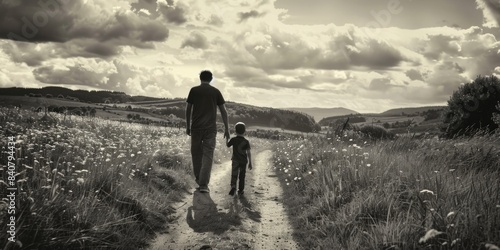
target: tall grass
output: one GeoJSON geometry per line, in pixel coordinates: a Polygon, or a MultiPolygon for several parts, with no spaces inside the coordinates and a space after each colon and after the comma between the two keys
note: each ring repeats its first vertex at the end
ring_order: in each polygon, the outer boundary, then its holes
{"type": "Polygon", "coordinates": [[[490,244],[500,245],[500,140],[498,136],[478,136],[471,139],[457,139],[453,140],[400,138],[392,141],[366,142],[359,138],[333,138],[329,140],[314,139],[282,142],[275,146],[274,165],[285,188],[285,201],[296,228],[295,235],[301,245],[309,249],[474,249],[490,244]]]}
{"type": "MultiPolygon", "coordinates": [[[[5,201],[0,201],[0,222],[3,227],[0,236],[0,247],[7,249],[136,249],[146,246],[154,236],[154,232],[167,230],[167,224],[174,219],[172,204],[194,185],[190,151],[190,138],[186,135],[184,130],[119,122],[102,119],[51,114],[47,116],[19,109],[0,107],[0,148],[6,150],[8,136],[16,136],[16,175],[18,189],[16,222],[18,226],[17,243],[9,243],[6,238],[7,208],[5,201]]],[[[214,162],[219,163],[230,160],[231,150],[227,148],[221,134],[218,134],[214,162]]],[[[3,153],[0,157],[0,180],[6,180],[6,171],[7,155],[3,153]]],[[[251,140],[257,151],[270,147],[268,141],[254,138],[251,140]]],[[[0,182],[2,198],[6,197],[5,183],[0,182]]]]}
{"type": "MultiPolygon", "coordinates": [[[[154,236],[153,231],[163,230],[173,211],[170,205],[192,184],[188,139],[184,132],[174,129],[115,122],[101,119],[53,115],[58,120],[36,117],[31,112],[15,109],[0,108],[0,147],[5,150],[8,136],[12,135],[16,137],[16,175],[18,189],[16,222],[18,243],[8,245],[6,249],[15,245],[24,249],[136,249],[145,245],[154,236]]],[[[2,227],[0,246],[6,246],[6,227],[7,217],[6,202],[0,202],[0,216],[2,227]]],[[[7,155],[3,153],[0,157],[2,180],[6,180],[6,171],[7,155]]],[[[0,183],[4,191],[4,183],[0,183]]],[[[6,195],[2,190],[2,198],[6,195]]]]}

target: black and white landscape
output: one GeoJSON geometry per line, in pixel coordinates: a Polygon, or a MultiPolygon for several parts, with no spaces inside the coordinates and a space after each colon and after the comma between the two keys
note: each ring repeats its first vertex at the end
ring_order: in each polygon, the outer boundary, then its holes
{"type": "MultiPolygon", "coordinates": [[[[4,249],[490,249],[500,249],[500,235],[500,2],[496,0],[457,1],[367,0],[261,0],[257,1],[133,0],[4,0],[0,2],[0,181],[2,200],[0,204],[0,247],[4,249]],[[191,166],[190,137],[186,135],[186,99],[191,88],[200,84],[199,73],[209,69],[215,76],[210,84],[220,90],[225,99],[231,131],[237,122],[245,122],[255,159],[254,170],[249,171],[245,196],[227,196],[231,168],[231,154],[220,132],[217,136],[210,195],[193,192],[195,185],[191,166]]],[[[224,127],[219,115],[217,123],[221,133],[224,127]]]]}

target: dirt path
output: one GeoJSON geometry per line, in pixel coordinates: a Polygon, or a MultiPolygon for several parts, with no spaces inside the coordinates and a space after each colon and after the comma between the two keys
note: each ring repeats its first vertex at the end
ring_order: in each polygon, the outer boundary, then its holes
{"type": "Polygon", "coordinates": [[[272,154],[270,149],[257,154],[254,158],[254,170],[247,170],[245,194],[241,196],[236,195],[233,197],[228,195],[230,179],[230,162],[214,165],[210,183],[211,194],[195,192],[185,197],[182,202],[177,203],[176,221],[169,225],[169,232],[157,236],[150,249],[156,250],[165,249],[294,249],[298,248],[291,235],[292,229],[281,202],[283,193],[276,176],[271,167],[271,159],[272,154]]]}

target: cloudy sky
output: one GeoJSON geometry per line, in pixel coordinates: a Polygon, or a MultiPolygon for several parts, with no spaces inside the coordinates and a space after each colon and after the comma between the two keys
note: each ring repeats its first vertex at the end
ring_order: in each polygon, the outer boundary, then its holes
{"type": "Polygon", "coordinates": [[[380,112],[390,108],[445,104],[451,94],[463,83],[472,81],[477,75],[500,74],[500,0],[259,0],[255,1],[211,0],[2,0],[0,6],[0,87],[40,87],[56,85],[76,89],[101,89],[122,91],[132,95],[143,95],[159,97],[186,97],[190,88],[198,84],[198,73],[204,69],[211,69],[216,77],[212,84],[221,90],[226,100],[268,107],[345,107],[361,112],[380,112]]]}

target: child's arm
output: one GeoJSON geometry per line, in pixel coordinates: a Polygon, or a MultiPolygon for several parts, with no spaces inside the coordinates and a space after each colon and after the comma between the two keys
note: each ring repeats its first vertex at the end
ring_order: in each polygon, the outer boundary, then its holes
{"type": "Polygon", "coordinates": [[[248,166],[249,170],[252,170],[253,166],[252,167],[251,154],[251,150],[249,149],[247,149],[248,162],[249,162],[248,166]]]}

